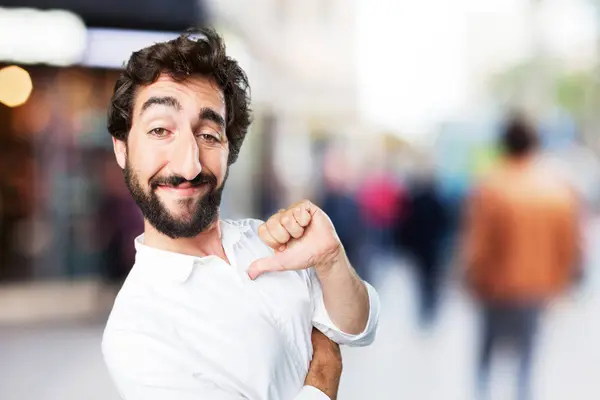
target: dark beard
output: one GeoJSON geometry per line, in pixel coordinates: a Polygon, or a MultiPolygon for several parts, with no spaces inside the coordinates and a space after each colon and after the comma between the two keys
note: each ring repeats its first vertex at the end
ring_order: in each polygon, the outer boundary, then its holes
{"type": "Polygon", "coordinates": [[[145,192],[141,185],[137,176],[127,161],[124,171],[125,182],[133,198],[139,207],[145,219],[159,232],[171,238],[190,238],[196,236],[207,229],[217,218],[223,190],[228,174],[228,169],[222,185],[217,188],[217,180],[214,175],[201,173],[194,180],[190,181],[178,176],[171,176],[151,179],[149,193],[145,192]],[[192,199],[181,200],[181,205],[189,209],[189,218],[179,218],[173,217],[160,200],[156,193],[158,185],[170,185],[174,186],[188,181],[194,186],[209,185],[210,189],[200,200],[192,199]]]}

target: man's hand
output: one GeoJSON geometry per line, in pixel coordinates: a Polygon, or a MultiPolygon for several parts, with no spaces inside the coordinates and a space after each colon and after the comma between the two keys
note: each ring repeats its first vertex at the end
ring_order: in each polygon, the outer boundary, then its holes
{"type": "Polygon", "coordinates": [[[297,270],[306,269],[313,266],[318,270],[324,270],[333,264],[343,251],[341,243],[333,225],[327,215],[319,208],[306,199],[284,210],[280,210],[259,227],[258,232],[260,238],[269,246],[275,250],[275,256],[257,260],[250,265],[248,272],[249,278],[254,279],[265,272],[288,270],[297,270]]]}
{"type": "Polygon", "coordinates": [[[318,389],[328,396],[332,400],[336,400],[342,371],[342,360],[339,345],[331,340],[314,327],[312,333],[313,357],[305,381],[305,385],[314,387],[318,389]]]}
{"type": "Polygon", "coordinates": [[[308,269],[313,266],[322,289],[322,295],[324,306],[335,327],[346,334],[355,335],[362,333],[367,326],[370,309],[368,289],[352,267],[331,221],[325,213],[308,200],[304,200],[274,215],[258,228],[259,237],[275,251],[274,255],[254,261],[248,268],[248,276],[253,280],[264,272],[308,269]]]}

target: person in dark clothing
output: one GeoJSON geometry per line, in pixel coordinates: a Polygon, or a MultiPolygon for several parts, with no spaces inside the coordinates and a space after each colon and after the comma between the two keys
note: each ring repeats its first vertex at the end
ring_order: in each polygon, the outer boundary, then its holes
{"type": "Polygon", "coordinates": [[[322,169],[323,173],[319,198],[319,205],[328,216],[336,228],[339,239],[343,245],[348,258],[361,278],[372,284],[367,264],[362,258],[362,246],[365,239],[365,225],[361,215],[361,209],[354,189],[352,169],[347,157],[343,149],[330,144],[323,151],[322,169]]]}
{"type": "Polygon", "coordinates": [[[354,266],[357,272],[363,280],[370,282],[367,269],[362,266],[359,259],[359,253],[362,231],[360,218],[356,217],[361,214],[359,207],[352,193],[327,189],[324,194],[321,204],[323,211],[328,215],[332,222],[337,228],[337,232],[346,252],[347,257],[354,266]]]}
{"type": "Polygon", "coordinates": [[[420,178],[413,184],[408,197],[407,212],[403,221],[399,226],[400,230],[400,243],[413,263],[417,279],[419,292],[419,319],[422,326],[427,326],[434,320],[438,306],[439,291],[442,272],[441,267],[441,258],[443,247],[443,240],[446,230],[448,219],[443,200],[432,178],[420,178]]]}

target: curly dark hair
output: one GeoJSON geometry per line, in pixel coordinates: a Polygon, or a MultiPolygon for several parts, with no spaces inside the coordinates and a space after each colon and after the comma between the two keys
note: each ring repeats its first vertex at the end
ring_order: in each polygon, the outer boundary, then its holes
{"type": "Polygon", "coordinates": [[[251,122],[250,97],[250,88],[246,74],[236,61],[226,55],[226,49],[222,38],[211,27],[194,30],[189,30],[174,40],[155,44],[133,53],[116,83],[108,112],[108,130],[113,137],[126,142],[132,123],[132,116],[135,96],[138,88],[152,84],[163,74],[167,74],[174,80],[183,81],[191,76],[203,76],[214,80],[223,92],[225,98],[227,119],[226,124],[226,134],[230,145],[228,164],[232,165],[236,161],[251,122]],[[192,34],[198,38],[192,38],[192,34]]]}

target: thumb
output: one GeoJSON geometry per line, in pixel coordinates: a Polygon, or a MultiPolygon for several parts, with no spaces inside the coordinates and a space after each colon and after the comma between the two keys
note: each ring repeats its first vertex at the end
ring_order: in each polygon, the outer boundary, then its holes
{"type": "Polygon", "coordinates": [[[313,264],[311,257],[307,257],[306,250],[299,246],[292,246],[287,248],[283,251],[276,251],[273,256],[260,259],[253,262],[248,269],[248,275],[253,281],[257,277],[266,272],[306,269],[313,264]]]}
{"type": "Polygon", "coordinates": [[[279,260],[275,255],[270,257],[262,258],[254,261],[249,267],[247,271],[248,275],[251,280],[255,280],[259,276],[266,272],[280,271],[285,269],[279,260]]]}

